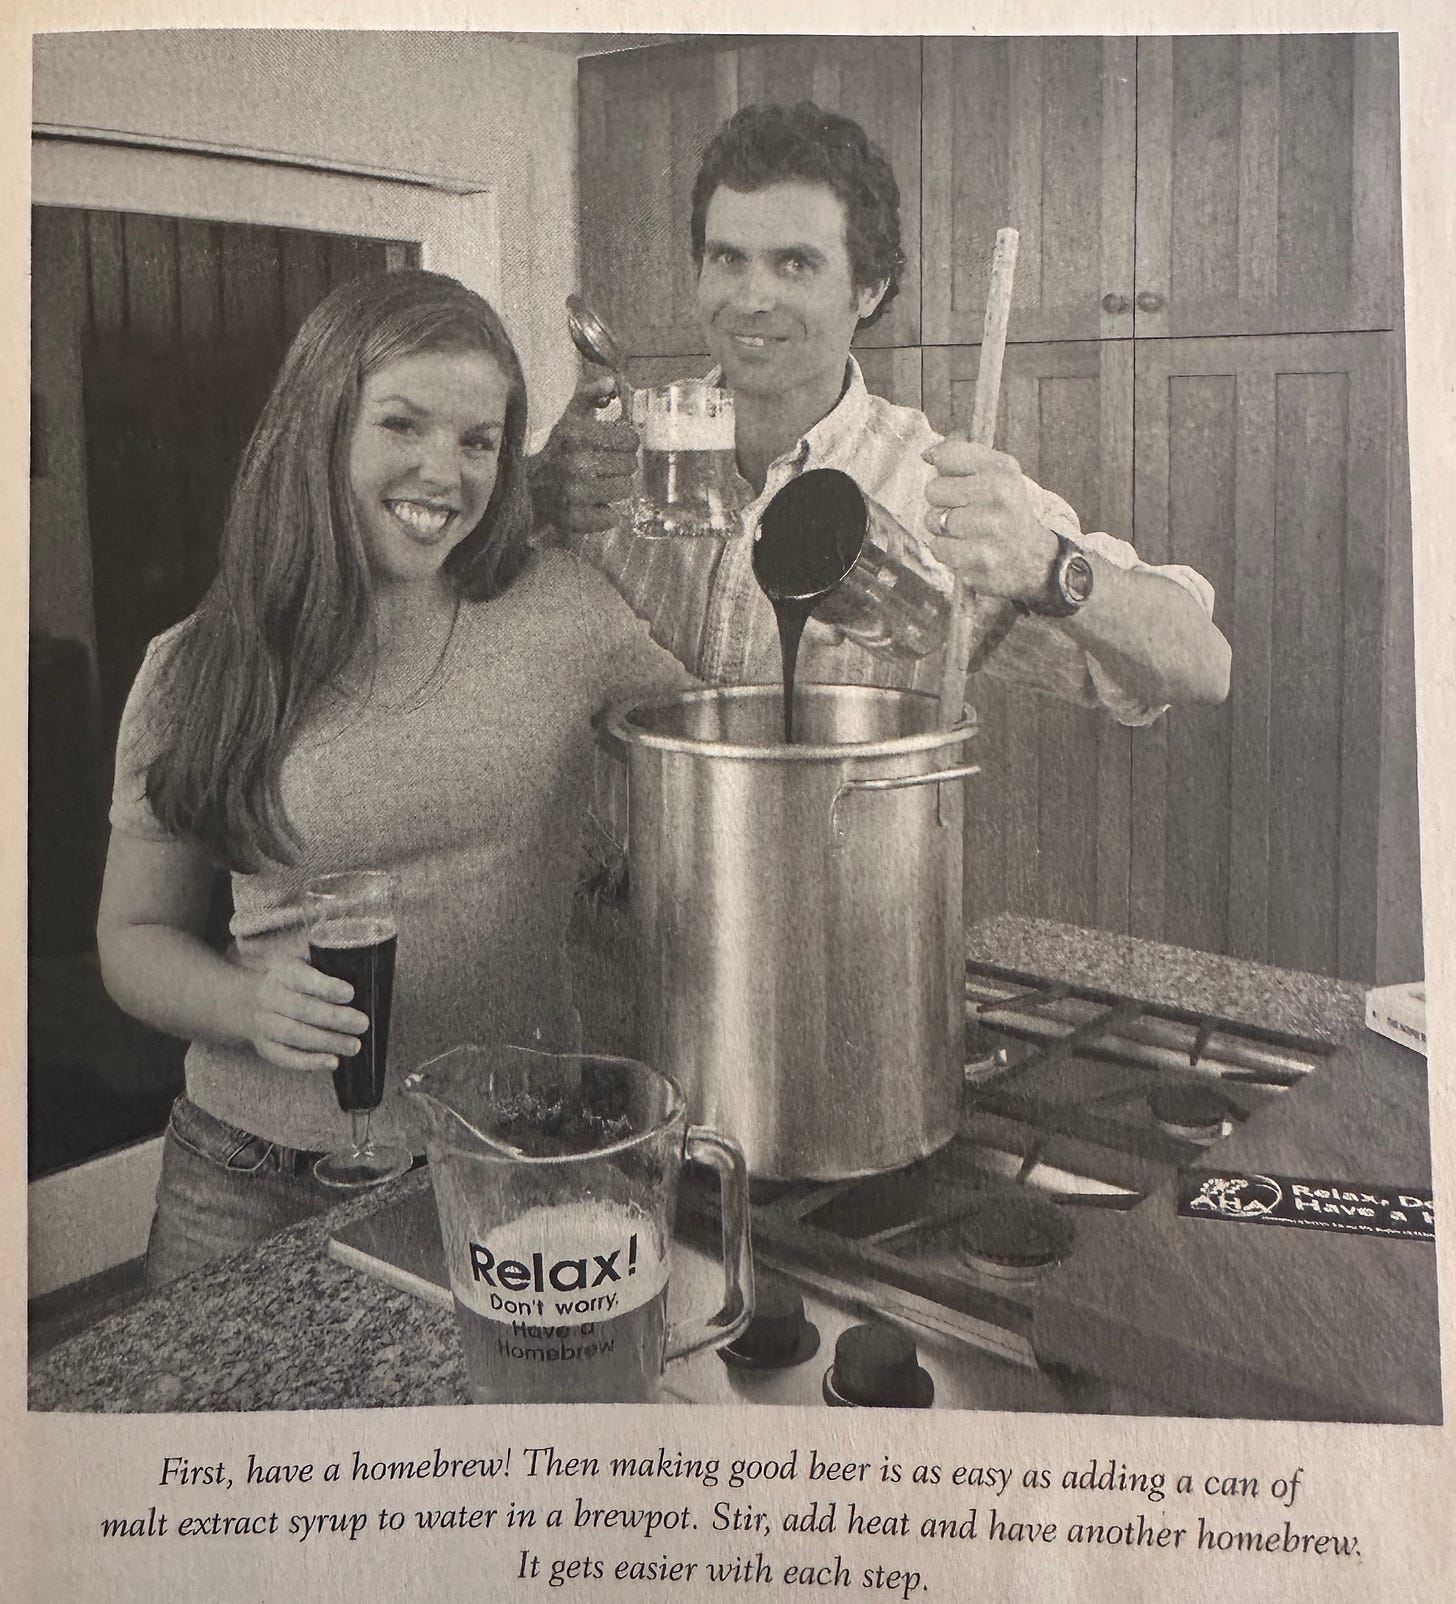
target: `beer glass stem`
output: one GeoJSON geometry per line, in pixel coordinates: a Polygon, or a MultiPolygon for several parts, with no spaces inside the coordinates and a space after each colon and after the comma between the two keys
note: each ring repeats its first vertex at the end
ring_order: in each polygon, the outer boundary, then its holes
{"type": "Polygon", "coordinates": [[[357,1110],[351,1110],[352,1134],[355,1151],[359,1152],[368,1148],[370,1127],[370,1110],[357,1110]]]}

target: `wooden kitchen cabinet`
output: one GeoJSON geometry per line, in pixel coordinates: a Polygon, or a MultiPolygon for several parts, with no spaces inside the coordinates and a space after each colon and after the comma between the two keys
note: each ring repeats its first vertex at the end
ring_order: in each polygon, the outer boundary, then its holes
{"type": "Polygon", "coordinates": [[[1394,34],[1143,38],[1137,48],[1136,333],[1147,336],[1364,330],[1393,327],[1400,273],[1397,48],[1394,34]]]}
{"type": "Polygon", "coordinates": [[[861,337],[866,347],[914,347],[920,340],[920,40],[913,38],[776,37],[771,39],[726,39],[583,59],[579,72],[581,260],[583,289],[633,354],[660,356],[698,352],[704,345],[696,316],[690,229],[692,184],[707,140],[736,109],[760,101],[794,102],[807,98],[854,116],[888,153],[902,191],[902,243],[907,258],[899,295],[884,317],[861,337]]]}
{"type": "Polygon", "coordinates": [[[1138,342],[1136,384],[1135,504],[1138,551],[1150,562],[1185,562],[1207,576],[1219,593],[1215,617],[1233,647],[1232,691],[1221,709],[1180,709],[1134,739],[1130,932],[1314,972],[1357,977],[1375,975],[1383,683],[1396,671],[1382,657],[1388,551],[1392,336],[1379,333],[1138,342]]]}
{"type": "Polygon", "coordinates": [[[1009,339],[1030,341],[1130,335],[1150,336],[1362,330],[1393,327],[1399,256],[1397,44],[1393,35],[1269,35],[1124,39],[964,39],[925,41],[923,218],[925,339],[929,344],[979,340],[989,274],[990,243],[999,227],[1014,226],[1021,236],[1009,339]]]}
{"type": "MultiPolygon", "coordinates": [[[[975,756],[983,773],[969,784],[966,815],[966,906],[968,919],[1007,909],[1124,932],[1128,926],[1132,735],[1102,714],[982,674],[972,681],[967,694],[981,721],[975,756]]],[[[997,441],[1036,482],[1062,496],[1078,513],[1082,525],[1130,538],[1132,523],[1133,350],[1131,341],[1082,341],[1010,346],[1005,353],[997,441]]],[[[924,361],[924,410],[938,430],[970,426],[980,347],[928,349],[924,361]]]]}
{"type": "Polygon", "coordinates": [[[580,260],[582,291],[634,357],[688,354],[701,350],[690,236],[691,192],[703,146],[736,107],[736,70],[731,52],[703,42],[582,59],[578,75],[580,260]]]}
{"type": "MultiPolygon", "coordinates": [[[[1383,745],[1392,738],[1381,712],[1403,670],[1383,645],[1389,522],[1393,336],[1375,333],[1197,340],[1072,342],[1007,348],[997,440],[1035,480],[1069,500],[1088,527],[1132,538],[1145,561],[1188,564],[1215,586],[1217,621],[1233,647],[1232,695],[1223,708],[1176,708],[1150,729],[1121,730],[1104,717],[980,676],[969,693],[983,724],[967,816],[966,907],[976,916],[1007,908],[1321,973],[1369,977],[1377,972],[1376,915],[1382,818],[1393,802],[1381,780],[1383,745]]],[[[969,422],[979,349],[962,347],[925,352],[925,409],[938,429],[969,422]]]]}
{"type": "Polygon", "coordinates": [[[992,248],[997,229],[1011,225],[1020,236],[1008,339],[1029,342],[1127,336],[1133,332],[1136,39],[963,39],[925,40],[922,210],[924,334],[927,345],[980,341],[992,248]]]}
{"type": "MultiPolygon", "coordinates": [[[[1015,457],[1026,474],[1069,501],[1085,526],[1132,538],[1133,342],[1092,340],[1008,346],[1004,358],[996,433],[997,447],[1015,457]]],[[[937,431],[970,428],[980,346],[928,347],[923,354],[924,411],[937,431]]]]}

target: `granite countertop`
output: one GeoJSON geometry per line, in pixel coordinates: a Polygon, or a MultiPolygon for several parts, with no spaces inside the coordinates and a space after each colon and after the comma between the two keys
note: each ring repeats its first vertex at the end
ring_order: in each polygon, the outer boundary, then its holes
{"type": "MultiPolygon", "coordinates": [[[[364,1276],[328,1256],[330,1234],[389,1200],[430,1185],[427,1172],[417,1172],[276,1235],[257,1247],[200,1269],[54,1348],[30,1367],[30,1408],[87,1412],[196,1411],[408,1406],[462,1402],[465,1396],[464,1366],[452,1313],[364,1276]]],[[[1363,1021],[1363,992],[1353,984],[1009,914],[978,923],[967,935],[969,957],[1298,1035],[1335,1043],[1363,1021]]]]}
{"type": "Polygon", "coordinates": [[[257,1247],[204,1266],[61,1344],[30,1367],[29,1408],[86,1412],[150,1412],[407,1406],[460,1403],[465,1400],[465,1371],[453,1313],[358,1273],[328,1256],[327,1239],[341,1226],[378,1208],[383,1202],[429,1186],[428,1172],[422,1169],[277,1234],[257,1247]]]}
{"type": "Polygon", "coordinates": [[[976,923],[967,934],[967,958],[1073,982],[1131,998],[1333,1044],[1364,1023],[1364,989],[1354,982],[1275,968],[1268,965],[1009,913],[976,923]]]}

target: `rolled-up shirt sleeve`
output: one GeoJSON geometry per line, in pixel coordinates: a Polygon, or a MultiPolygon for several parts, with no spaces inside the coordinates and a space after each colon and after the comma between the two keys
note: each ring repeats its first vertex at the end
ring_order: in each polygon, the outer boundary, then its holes
{"type": "MultiPolygon", "coordinates": [[[[1190,594],[1209,618],[1214,615],[1215,589],[1198,571],[1181,564],[1153,564],[1143,561],[1129,542],[1101,531],[1082,531],[1076,512],[1061,498],[1027,478],[1026,482],[1040,523],[1055,533],[1066,536],[1100,559],[1123,570],[1151,573],[1169,580],[1190,594]]],[[[1165,713],[1169,704],[1149,704],[1126,689],[1111,670],[1093,654],[1075,646],[1056,624],[1043,620],[1022,620],[1016,631],[1029,646],[1028,636],[1036,630],[1055,631],[1082,660],[1085,678],[1078,700],[1105,708],[1121,725],[1135,727],[1150,725],[1165,713]]],[[[1051,665],[1042,653],[1026,653],[1027,661],[1018,665],[1016,653],[1008,653],[998,665],[994,656],[989,671],[1052,689],[1051,665]]]]}

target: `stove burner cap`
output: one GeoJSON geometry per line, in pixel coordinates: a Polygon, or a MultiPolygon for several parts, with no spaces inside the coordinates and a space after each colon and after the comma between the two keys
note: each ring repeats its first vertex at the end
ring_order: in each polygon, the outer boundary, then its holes
{"type": "Polygon", "coordinates": [[[961,1222],[960,1242],[967,1257],[997,1267],[1020,1270],[1041,1268],[1064,1258],[1075,1240],[1075,1229],[1059,1207],[1023,1186],[988,1190],[979,1194],[961,1222]]]}
{"type": "Polygon", "coordinates": [[[746,1369],[770,1369],[787,1368],[807,1361],[818,1351],[820,1336],[819,1329],[806,1319],[802,1295],[796,1288],[776,1278],[758,1280],[754,1314],[748,1327],[735,1341],[719,1350],[720,1357],[729,1365],[746,1369]]]}
{"type": "Polygon", "coordinates": [[[824,1373],[823,1392],[826,1402],[840,1406],[927,1408],[933,1403],[934,1383],[929,1373],[919,1366],[915,1341],[897,1328],[882,1324],[862,1324],[845,1329],[837,1339],[834,1364],[824,1373]]]}
{"type": "Polygon", "coordinates": [[[1221,1089],[1200,1079],[1175,1080],[1156,1086],[1148,1093],[1147,1101],[1154,1120],[1170,1134],[1193,1140],[1213,1140],[1221,1135],[1230,1104],[1221,1089]]]}

